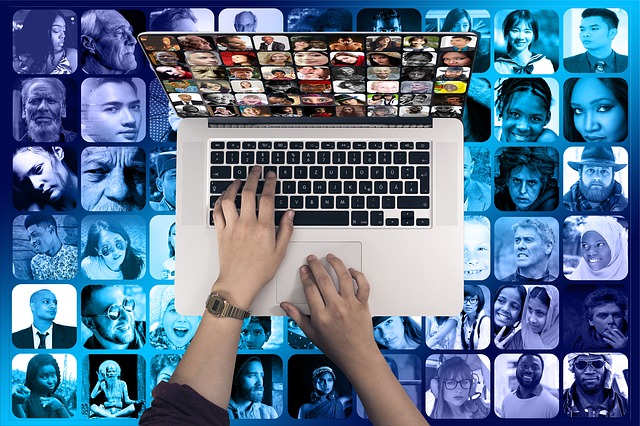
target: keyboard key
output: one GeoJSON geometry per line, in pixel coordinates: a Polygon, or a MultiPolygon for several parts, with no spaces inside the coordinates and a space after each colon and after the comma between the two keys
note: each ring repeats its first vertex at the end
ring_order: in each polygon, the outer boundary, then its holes
{"type": "Polygon", "coordinates": [[[310,194],[311,192],[311,182],[309,181],[299,181],[298,184],[298,193],[301,194],[310,194]]]}
{"type": "Polygon", "coordinates": [[[287,164],[300,164],[300,152],[298,151],[291,151],[287,152],[287,164]]]}
{"type": "Polygon", "coordinates": [[[296,182],[294,181],[283,181],[282,184],[282,191],[280,191],[284,194],[292,194],[296,193],[296,182]]]}
{"type": "Polygon", "coordinates": [[[254,153],[253,151],[242,151],[241,154],[241,164],[251,165],[255,164],[255,160],[254,153]]]}
{"type": "Polygon", "coordinates": [[[370,181],[362,181],[360,182],[359,183],[359,191],[357,191],[361,194],[372,194],[373,190],[373,183],[370,181]]]}
{"type": "MultiPolygon", "coordinates": [[[[272,148],[272,142],[258,142],[258,149],[263,150],[271,150],[272,148]]],[[[281,149],[286,149],[286,147],[284,148],[278,148],[281,149]]]]}
{"type": "Polygon", "coordinates": [[[393,153],[393,163],[396,164],[406,164],[407,162],[407,153],[403,151],[398,151],[393,153]]]}
{"type": "Polygon", "coordinates": [[[418,192],[418,182],[416,181],[405,181],[404,184],[404,193],[407,194],[417,194],[418,192]]]}
{"type": "Polygon", "coordinates": [[[415,171],[414,167],[410,166],[402,166],[400,170],[402,180],[403,179],[414,179],[415,177],[415,171]]]}
{"type": "Polygon", "coordinates": [[[342,182],[340,181],[329,181],[328,186],[329,184],[329,193],[332,194],[341,194],[342,192],[342,182]]]}
{"type": "Polygon", "coordinates": [[[376,181],[374,184],[374,192],[377,194],[387,194],[388,192],[388,183],[385,181],[376,181]]]}
{"type": "Polygon", "coordinates": [[[329,166],[325,168],[325,179],[337,179],[338,177],[338,167],[334,166],[329,166]]]}
{"type": "Polygon", "coordinates": [[[225,179],[231,178],[231,167],[229,166],[212,166],[210,169],[210,178],[213,179],[225,179]]]}
{"type": "Polygon", "coordinates": [[[275,209],[287,209],[288,207],[288,199],[286,196],[282,196],[276,195],[274,201],[275,209]]]}
{"type": "Polygon", "coordinates": [[[371,149],[378,150],[378,149],[382,149],[383,143],[381,142],[375,142],[371,141],[373,142],[369,142],[368,146],[370,150],[371,149]]]}
{"type": "Polygon", "coordinates": [[[430,223],[429,218],[417,218],[416,221],[416,225],[419,226],[429,226],[430,223]]]}
{"type": "Polygon", "coordinates": [[[225,160],[226,164],[238,164],[239,162],[239,152],[235,151],[227,151],[225,156],[225,160]]]}
{"type": "MultiPolygon", "coordinates": [[[[290,200],[290,208],[295,209],[302,209],[304,197],[300,196],[291,196],[289,202],[290,200]]],[[[296,212],[296,216],[297,214],[299,212],[296,212]]]]}
{"type": "Polygon", "coordinates": [[[351,208],[354,209],[364,209],[365,207],[365,197],[363,196],[355,196],[351,198],[351,208]]]}
{"type": "Polygon", "coordinates": [[[293,168],[290,166],[280,166],[278,169],[279,174],[278,177],[280,179],[292,179],[293,177],[293,168]]]}
{"type": "Polygon", "coordinates": [[[335,142],[321,142],[321,148],[324,150],[331,150],[335,149],[335,142]]]}
{"type": "Polygon", "coordinates": [[[224,152],[220,151],[211,151],[210,156],[210,163],[213,164],[224,164],[224,152]]]}
{"type": "Polygon", "coordinates": [[[387,150],[394,150],[398,149],[398,143],[396,142],[384,142],[384,149],[387,150]]]}
{"type": "Polygon", "coordinates": [[[414,218],[409,218],[411,219],[401,219],[401,225],[404,226],[414,226],[414,218]]]}
{"type": "MultiPolygon", "coordinates": [[[[286,142],[275,142],[274,148],[278,150],[287,150],[288,148],[288,143],[286,142]]],[[[291,144],[291,149],[300,149],[302,148],[302,144],[301,143],[293,142],[291,144]],[[294,144],[298,144],[301,146],[298,148],[294,147],[294,144]]]]}
{"type": "Polygon", "coordinates": [[[210,193],[213,194],[220,194],[225,190],[234,182],[230,180],[228,181],[210,181],[210,193]]]}
{"type": "Polygon", "coordinates": [[[353,167],[351,166],[341,166],[340,169],[340,178],[343,179],[353,179],[353,167]]]}
{"type": "MultiPolygon", "coordinates": [[[[277,176],[278,175],[277,168],[276,166],[272,166],[268,165],[262,167],[262,173],[261,178],[264,179],[269,172],[269,171],[273,171],[276,175],[277,176]]],[[[260,182],[262,182],[261,180],[259,183],[260,186],[260,182]]]]}
{"type": "Polygon", "coordinates": [[[320,143],[318,142],[306,142],[305,145],[305,149],[319,149],[320,145],[320,143]]]}
{"type": "Polygon", "coordinates": [[[370,224],[373,226],[382,226],[384,223],[384,215],[383,211],[371,211],[370,214],[370,224]]]}
{"type": "Polygon", "coordinates": [[[380,197],[378,196],[369,196],[366,198],[367,204],[367,209],[371,210],[376,209],[380,209],[380,197]]]}
{"type": "MultiPolygon", "coordinates": [[[[302,142],[292,142],[289,144],[289,148],[293,150],[302,150],[304,147],[304,143],[302,142]]],[[[277,147],[276,145],[276,149],[280,149],[277,147]]],[[[286,145],[285,148],[283,149],[286,149],[286,145]]]]}
{"type": "Polygon", "coordinates": [[[386,179],[390,180],[395,179],[399,179],[400,177],[399,172],[399,168],[396,166],[389,166],[385,168],[385,175],[386,179]]]}
{"type": "Polygon", "coordinates": [[[315,158],[315,154],[317,154],[313,151],[304,151],[302,154],[302,164],[316,164],[315,158]]]}
{"type": "Polygon", "coordinates": [[[383,209],[395,209],[395,197],[393,196],[383,196],[382,199],[382,205],[383,209]]]}
{"type": "Polygon", "coordinates": [[[370,169],[370,175],[371,179],[375,180],[380,179],[384,179],[384,167],[378,166],[372,166],[370,169]]]}
{"type": "Polygon", "coordinates": [[[367,148],[367,143],[365,142],[353,142],[353,149],[357,149],[362,150],[367,148]]]}
{"type": "Polygon", "coordinates": [[[337,145],[337,149],[344,150],[350,150],[351,148],[351,142],[338,142],[337,145]]]}
{"type": "Polygon", "coordinates": [[[233,169],[233,178],[236,179],[246,179],[247,175],[247,167],[245,166],[235,166],[233,169]]]}
{"type": "Polygon", "coordinates": [[[429,173],[429,167],[417,167],[416,173],[419,180],[419,194],[430,194],[429,173]]]}
{"type": "Polygon", "coordinates": [[[265,164],[269,164],[270,160],[270,156],[268,151],[258,151],[256,154],[256,164],[264,165],[265,164]]]}
{"type": "Polygon", "coordinates": [[[322,196],[321,199],[321,208],[324,209],[333,209],[334,207],[334,198],[331,196],[322,196]]]}
{"type": "Polygon", "coordinates": [[[318,209],[319,207],[319,197],[315,196],[307,196],[309,197],[305,197],[305,209],[318,209]]]}
{"type": "MultiPolygon", "coordinates": [[[[327,211],[319,210],[311,212],[302,210],[303,211],[296,211],[294,219],[294,226],[348,226],[350,222],[349,217],[349,211],[327,211]]],[[[276,212],[275,217],[275,223],[278,224],[282,216],[286,212],[276,212]]]]}
{"type": "Polygon", "coordinates": [[[362,157],[362,164],[366,164],[370,165],[372,164],[376,164],[376,152],[370,151],[364,151],[362,157]]]}
{"type": "Polygon", "coordinates": [[[399,219],[395,218],[388,218],[385,220],[386,226],[398,226],[399,224],[399,219]]]}
{"type": "Polygon", "coordinates": [[[297,179],[307,179],[308,177],[308,168],[305,166],[298,166],[294,167],[294,178],[297,179]]]}
{"type": "Polygon", "coordinates": [[[322,179],[323,173],[323,168],[320,166],[311,166],[309,169],[309,178],[319,180],[317,179],[322,179]]]}
{"type": "Polygon", "coordinates": [[[360,166],[355,168],[355,178],[358,179],[368,179],[369,173],[368,167],[362,166],[360,166]]]}
{"type": "Polygon", "coordinates": [[[357,192],[357,182],[355,181],[345,181],[343,184],[343,192],[346,194],[356,194],[357,192]]]}
{"type": "Polygon", "coordinates": [[[346,152],[342,151],[334,151],[332,154],[333,164],[345,164],[346,162],[346,152]]]}
{"type": "Polygon", "coordinates": [[[407,150],[413,150],[414,148],[414,143],[412,142],[401,142],[400,145],[400,149],[407,150]]]}
{"type": "Polygon", "coordinates": [[[271,163],[274,164],[284,164],[285,162],[285,158],[286,154],[285,151],[273,151],[271,154],[271,163]]]}
{"type": "Polygon", "coordinates": [[[348,152],[348,164],[362,164],[361,156],[361,152],[357,151],[350,151],[352,152],[348,152]]]}
{"type": "Polygon", "coordinates": [[[227,149],[235,150],[239,150],[241,146],[241,144],[240,142],[228,141],[226,145],[227,145],[227,149]]]}
{"type": "Polygon", "coordinates": [[[427,151],[421,151],[419,152],[410,152],[409,155],[409,164],[429,164],[429,152],[427,151]]]}
{"type": "Polygon", "coordinates": [[[215,203],[219,197],[220,196],[212,196],[214,195],[210,196],[210,208],[213,209],[215,205],[215,203]]]}
{"type": "Polygon", "coordinates": [[[242,142],[242,149],[245,150],[252,150],[256,149],[256,142],[250,142],[246,141],[248,142],[242,142]]]}
{"type": "Polygon", "coordinates": [[[319,151],[317,154],[317,164],[330,164],[331,162],[331,152],[329,151],[319,151]]]}
{"type": "Polygon", "coordinates": [[[429,196],[397,196],[397,208],[402,209],[429,209],[429,196]]]}
{"type": "Polygon", "coordinates": [[[416,149],[421,150],[428,150],[429,148],[429,142],[416,142],[416,149]]]}
{"type": "Polygon", "coordinates": [[[354,226],[367,226],[368,224],[368,212],[364,211],[355,211],[351,212],[351,225],[354,226]]]}
{"type": "Polygon", "coordinates": [[[211,149],[214,150],[223,150],[225,146],[225,143],[222,141],[212,141],[211,144],[211,149]]]}
{"type": "Polygon", "coordinates": [[[391,164],[392,157],[391,152],[385,151],[382,151],[378,152],[378,163],[381,164],[391,164]]]}
{"type": "Polygon", "coordinates": [[[339,209],[348,209],[349,207],[349,197],[345,196],[338,196],[335,201],[336,203],[336,208],[339,209]]]}
{"type": "Polygon", "coordinates": [[[391,181],[393,182],[389,182],[389,193],[394,194],[402,194],[403,192],[403,182],[401,181],[391,181]]]}
{"type": "Polygon", "coordinates": [[[313,193],[316,194],[325,194],[327,191],[327,183],[324,181],[314,181],[313,184],[313,193]]]}

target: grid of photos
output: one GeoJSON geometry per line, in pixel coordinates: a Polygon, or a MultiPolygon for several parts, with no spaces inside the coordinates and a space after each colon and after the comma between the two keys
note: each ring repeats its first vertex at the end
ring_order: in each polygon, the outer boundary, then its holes
{"type": "MultiPolygon", "coordinates": [[[[107,5],[57,9],[23,5],[9,10],[13,21],[11,88],[12,127],[1,154],[13,178],[4,183],[8,213],[4,217],[11,236],[3,241],[7,257],[2,270],[3,321],[12,332],[2,336],[3,378],[1,424],[23,424],[22,419],[64,418],[63,424],[85,425],[88,419],[120,418],[121,424],[134,425],[153,400],[155,387],[171,378],[202,318],[182,315],[175,309],[176,133],[180,120],[192,117],[351,117],[397,119],[408,117],[456,117],[464,122],[464,294],[459,313],[449,316],[373,316],[372,333],[390,369],[426,420],[475,419],[481,424],[515,423],[571,424],[581,417],[632,425],[638,418],[636,371],[629,364],[638,357],[632,303],[637,300],[637,242],[633,240],[637,208],[638,126],[628,119],[640,90],[628,54],[640,48],[638,33],[628,23],[638,9],[632,0],[622,0],[613,7],[586,7],[572,0],[553,7],[526,2],[520,10],[508,5],[483,8],[472,2],[415,4],[413,8],[370,8],[368,4],[242,9],[236,4],[176,8],[147,3],[116,10],[107,5]],[[473,32],[473,37],[407,35],[411,32],[473,32]],[[141,47],[135,39],[143,31],[178,32],[143,38],[141,47]],[[290,37],[283,30],[310,33],[290,37]]],[[[277,419],[278,425],[300,424],[299,419],[339,419],[346,424],[365,424],[368,414],[344,372],[321,352],[291,317],[251,317],[242,324],[228,414],[231,419],[277,419]]]]}

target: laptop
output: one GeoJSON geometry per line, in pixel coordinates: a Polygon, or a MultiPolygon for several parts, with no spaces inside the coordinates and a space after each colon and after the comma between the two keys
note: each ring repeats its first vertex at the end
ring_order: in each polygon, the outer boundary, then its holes
{"type": "Polygon", "coordinates": [[[463,289],[463,129],[461,118],[478,37],[471,33],[241,33],[227,34],[146,32],[137,36],[177,115],[184,118],[179,125],[177,147],[176,266],[175,289],[177,310],[186,315],[200,315],[217,273],[217,242],[211,214],[214,201],[235,178],[244,179],[254,163],[277,173],[276,224],[287,209],[295,209],[294,232],[285,258],[273,280],[266,285],[251,307],[252,315],[284,315],[278,303],[288,300],[309,313],[297,270],[312,253],[326,263],[327,252],[342,258],[346,265],[363,271],[372,285],[370,304],[372,315],[452,315],[459,312],[463,289]]]}

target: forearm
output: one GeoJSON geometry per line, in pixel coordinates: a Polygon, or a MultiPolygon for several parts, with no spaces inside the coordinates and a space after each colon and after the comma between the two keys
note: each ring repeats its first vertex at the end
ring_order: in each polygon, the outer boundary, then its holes
{"type": "Polygon", "coordinates": [[[26,418],[26,413],[25,413],[23,404],[17,403],[13,402],[15,403],[12,403],[12,411],[15,417],[22,418],[26,418]]]}
{"type": "Polygon", "coordinates": [[[93,399],[97,397],[101,390],[100,385],[100,384],[102,381],[103,380],[99,380],[96,384],[90,395],[90,398],[93,399]]]}

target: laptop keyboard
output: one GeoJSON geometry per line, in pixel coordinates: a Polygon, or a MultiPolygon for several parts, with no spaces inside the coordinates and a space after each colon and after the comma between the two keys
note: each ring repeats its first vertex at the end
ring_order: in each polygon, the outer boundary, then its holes
{"type": "MultiPolygon", "coordinates": [[[[262,165],[264,175],[272,169],[278,176],[275,199],[276,225],[287,209],[296,210],[295,224],[299,226],[344,226],[359,227],[374,226],[429,227],[431,215],[430,206],[430,143],[426,142],[334,141],[211,141],[209,200],[211,210],[219,195],[236,179],[245,179],[253,165],[262,165]]],[[[240,196],[235,202],[240,208],[240,196]]],[[[260,194],[262,181],[257,189],[260,194]]]]}

